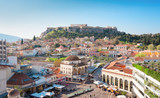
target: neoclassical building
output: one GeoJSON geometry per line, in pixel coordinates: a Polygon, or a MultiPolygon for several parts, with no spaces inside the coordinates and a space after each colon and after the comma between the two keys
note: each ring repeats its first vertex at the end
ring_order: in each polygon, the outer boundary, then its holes
{"type": "Polygon", "coordinates": [[[60,70],[62,74],[66,74],[67,76],[66,80],[72,81],[73,79],[80,80],[82,77],[83,76],[87,75],[88,65],[87,64],[83,62],[83,59],[79,59],[77,56],[71,55],[72,56],[68,56],[60,65],[60,70]]]}
{"type": "Polygon", "coordinates": [[[132,88],[132,70],[128,68],[126,68],[126,65],[124,65],[118,62],[114,61],[115,62],[112,62],[104,67],[102,70],[102,81],[110,85],[112,85],[118,87],[118,89],[122,90],[123,91],[131,92],[132,88]]]}

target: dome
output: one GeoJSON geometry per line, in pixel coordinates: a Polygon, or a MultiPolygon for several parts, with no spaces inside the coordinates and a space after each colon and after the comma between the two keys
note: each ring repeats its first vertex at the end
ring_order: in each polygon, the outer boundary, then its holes
{"type": "Polygon", "coordinates": [[[69,61],[73,61],[80,60],[77,56],[73,55],[69,56],[64,60],[69,61]]]}
{"type": "Polygon", "coordinates": [[[21,93],[16,89],[12,90],[9,94],[9,96],[14,97],[19,95],[21,93]]]}

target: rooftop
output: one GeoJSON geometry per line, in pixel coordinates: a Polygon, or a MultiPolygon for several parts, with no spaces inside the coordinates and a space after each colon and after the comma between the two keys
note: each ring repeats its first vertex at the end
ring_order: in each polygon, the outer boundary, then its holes
{"type": "Polygon", "coordinates": [[[80,60],[77,56],[73,55],[69,56],[64,60],[67,61],[73,61],[80,60]]]}
{"type": "Polygon", "coordinates": [[[115,61],[113,62],[112,62],[106,67],[104,68],[107,69],[118,70],[125,73],[130,74],[132,74],[132,70],[127,68],[126,69],[126,65],[119,63],[115,61]]]}
{"type": "Polygon", "coordinates": [[[25,74],[23,73],[15,73],[7,82],[8,85],[24,85],[29,84],[34,82],[35,81],[31,79],[33,78],[31,78],[25,74]]]}

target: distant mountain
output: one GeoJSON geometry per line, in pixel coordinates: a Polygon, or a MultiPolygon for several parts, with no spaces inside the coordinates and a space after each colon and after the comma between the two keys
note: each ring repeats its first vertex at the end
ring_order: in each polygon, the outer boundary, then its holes
{"type": "Polygon", "coordinates": [[[0,41],[1,39],[5,40],[5,38],[7,42],[14,42],[22,38],[20,37],[19,37],[11,35],[4,34],[0,33],[0,41]]]}

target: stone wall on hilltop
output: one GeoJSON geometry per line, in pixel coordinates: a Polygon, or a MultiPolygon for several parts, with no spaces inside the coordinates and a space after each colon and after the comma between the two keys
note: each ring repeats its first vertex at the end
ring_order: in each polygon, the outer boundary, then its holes
{"type": "Polygon", "coordinates": [[[71,24],[70,26],[66,27],[48,27],[47,30],[42,33],[40,37],[43,38],[44,38],[46,34],[52,31],[57,30],[55,31],[59,30],[63,30],[69,32],[80,32],[78,33],[85,32],[93,32],[102,33],[107,30],[109,32],[114,32],[112,33],[117,32],[117,28],[115,27],[97,27],[99,26],[95,27],[91,26],[87,26],[87,24],[71,24]]]}

